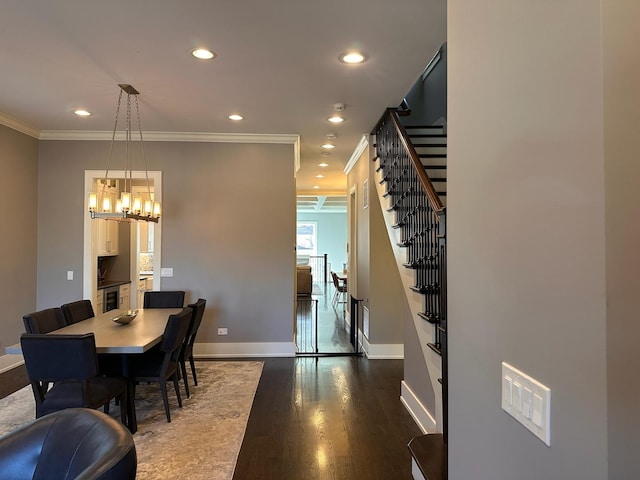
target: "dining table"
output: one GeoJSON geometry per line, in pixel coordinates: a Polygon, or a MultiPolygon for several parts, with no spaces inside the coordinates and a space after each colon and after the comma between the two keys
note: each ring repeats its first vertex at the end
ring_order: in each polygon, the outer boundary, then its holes
{"type": "MultiPolygon", "coordinates": [[[[121,355],[123,374],[127,378],[127,369],[128,359],[130,355],[142,354],[161,342],[169,316],[180,312],[182,308],[147,308],[138,310],[134,319],[128,325],[116,323],[114,319],[126,313],[127,310],[118,309],[99,314],[87,319],[50,332],[48,335],[63,334],[77,334],[94,333],[97,354],[121,355]]],[[[133,395],[134,390],[132,382],[129,382],[129,401],[127,407],[127,426],[133,434],[137,430],[137,420],[133,395]]],[[[21,354],[20,343],[5,348],[6,354],[21,354]]]]}

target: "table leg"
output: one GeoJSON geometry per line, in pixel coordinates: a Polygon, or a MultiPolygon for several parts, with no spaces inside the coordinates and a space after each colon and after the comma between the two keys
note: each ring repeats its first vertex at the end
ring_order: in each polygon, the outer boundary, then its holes
{"type": "Polygon", "coordinates": [[[135,407],[135,388],[133,382],[129,377],[128,360],[128,355],[123,353],[121,357],[122,363],[122,371],[123,375],[127,380],[127,403],[126,407],[127,411],[127,427],[133,435],[137,430],[137,417],[135,407]]]}

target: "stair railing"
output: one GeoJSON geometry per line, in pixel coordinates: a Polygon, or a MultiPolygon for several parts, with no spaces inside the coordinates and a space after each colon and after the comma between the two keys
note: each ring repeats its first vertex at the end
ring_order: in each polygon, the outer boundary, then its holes
{"type": "Polygon", "coordinates": [[[425,296],[425,311],[418,316],[434,325],[434,341],[427,346],[442,356],[442,386],[443,416],[443,432],[445,445],[447,440],[447,404],[448,394],[447,381],[448,371],[447,366],[446,291],[446,245],[445,216],[446,210],[423,165],[406,131],[399,120],[397,108],[388,108],[372,132],[375,137],[376,153],[379,163],[377,170],[382,172],[382,183],[386,184],[385,197],[390,197],[390,207],[388,211],[395,211],[396,221],[394,228],[401,228],[401,246],[407,248],[407,262],[403,265],[416,271],[416,285],[410,289],[425,296]]]}

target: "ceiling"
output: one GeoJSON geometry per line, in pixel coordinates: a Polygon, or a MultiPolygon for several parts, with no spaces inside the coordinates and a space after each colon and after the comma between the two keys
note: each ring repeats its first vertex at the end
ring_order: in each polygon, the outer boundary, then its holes
{"type": "Polygon", "coordinates": [[[0,122],[38,136],[40,131],[112,131],[119,83],[129,83],[138,90],[144,132],[299,134],[301,167],[297,175],[298,195],[317,195],[315,206],[333,204],[333,197],[347,195],[344,168],[363,134],[369,133],[386,107],[398,105],[446,37],[446,0],[124,0],[94,1],[84,0],[3,0],[0,20],[0,122]],[[338,61],[339,54],[357,48],[369,57],[363,65],[347,65],[338,61]],[[215,60],[199,61],[190,55],[192,48],[206,47],[217,53],[215,60]],[[327,121],[337,103],[346,104],[343,123],[335,126],[327,121]],[[335,133],[334,148],[327,157],[321,156],[328,133],[335,133]],[[79,107],[91,111],[91,116],[83,119],[71,113],[79,107]],[[245,116],[241,122],[232,122],[226,117],[233,112],[245,116]],[[317,167],[324,160],[329,167],[317,167]]]}

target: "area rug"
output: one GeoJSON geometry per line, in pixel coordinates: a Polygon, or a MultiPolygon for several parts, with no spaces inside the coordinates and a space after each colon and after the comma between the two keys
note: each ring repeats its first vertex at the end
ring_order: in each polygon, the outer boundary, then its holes
{"type": "MultiPolygon", "coordinates": [[[[182,478],[192,480],[231,480],[244,435],[246,425],[262,370],[263,362],[244,361],[228,362],[196,362],[199,386],[195,387],[190,381],[191,397],[187,399],[182,384],[183,408],[178,407],[173,388],[169,387],[169,394],[172,422],[167,424],[158,384],[136,386],[136,407],[138,422],[138,430],[134,437],[138,458],[138,480],[158,480],[182,478]]],[[[35,405],[31,388],[28,386],[0,400],[0,436],[33,419],[35,414],[35,405]]],[[[119,407],[111,405],[111,415],[119,419],[119,407]]]]}

